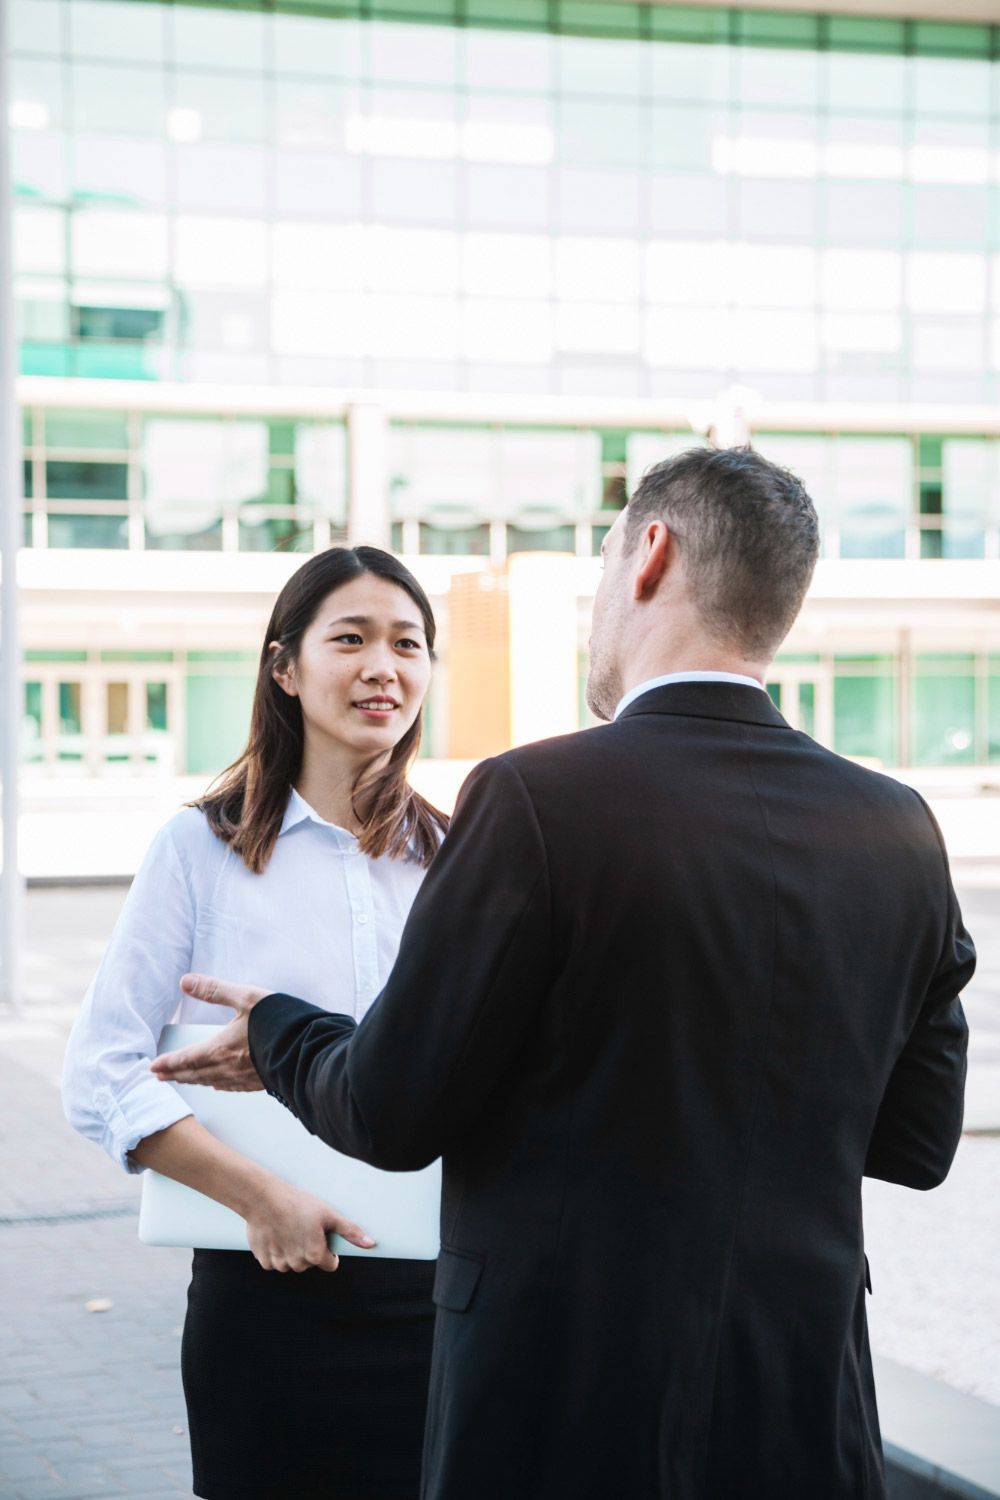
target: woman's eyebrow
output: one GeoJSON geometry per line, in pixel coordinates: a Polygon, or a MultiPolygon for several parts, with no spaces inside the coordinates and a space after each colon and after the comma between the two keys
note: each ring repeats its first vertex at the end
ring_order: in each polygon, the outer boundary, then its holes
{"type": "MultiPolygon", "coordinates": [[[[331,628],[336,625],[343,624],[350,624],[362,626],[369,626],[372,622],[370,617],[361,615],[351,615],[337,618],[329,623],[327,628],[331,628]]],[[[408,629],[423,632],[423,626],[417,622],[406,620],[393,621],[390,627],[394,630],[408,629]]]]}

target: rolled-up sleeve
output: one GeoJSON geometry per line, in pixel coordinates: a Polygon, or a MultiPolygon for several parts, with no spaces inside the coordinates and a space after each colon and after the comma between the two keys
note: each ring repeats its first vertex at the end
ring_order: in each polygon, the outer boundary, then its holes
{"type": "Polygon", "coordinates": [[[67,1119],[77,1131],[100,1144],[127,1172],[143,1170],[128,1155],[141,1140],[192,1113],[174,1087],[155,1078],[149,1070],[162,1029],[174,1015],[180,996],[177,981],[190,968],[196,919],[190,862],[183,856],[182,829],[189,824],[183,814],[166,825],[155,838],[132,885],[100,967],[87,992],[69,1038],[62,1077],[63,1104],[67,1119]]]}

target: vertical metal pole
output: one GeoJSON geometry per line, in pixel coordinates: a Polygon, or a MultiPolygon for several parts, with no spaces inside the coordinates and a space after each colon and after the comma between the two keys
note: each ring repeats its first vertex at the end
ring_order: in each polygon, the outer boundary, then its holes
{"type": "Polygon", "coordinates": [[[18,843],[18,788],[21,715],[20,652],[18,619],[17,557],[22,535],[22,488],[18,423],[12,263],[11,210],[11,179],[8,121],[8,0],[0,0],[0,783],[3,867],[0,883],[0,1002],[13,1009],[19,1004],[21,989],[22,893],[18,843]]]}

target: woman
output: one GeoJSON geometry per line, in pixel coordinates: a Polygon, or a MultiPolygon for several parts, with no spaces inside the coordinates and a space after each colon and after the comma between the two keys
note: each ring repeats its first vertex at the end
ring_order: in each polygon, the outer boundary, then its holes
{"type": "Polygon", "coordinates": [[[180,994],[177,982],[188,969],[251,977],[361,1018],[379,991],[394,960],[402,925],[447,823],[405,780],[420,741],[420,711],[430,680],[435,624],[429,601],[413,576],[388,553],[364,547],[330,549],[304,563],[278,596],[262,649],[247,749],[200,802],[178,813],[158,834],[136,878],[68,1044],[63,1097],[70,1122],[133,1172],[149,1166],[211,1196],[244,1216],[251,1253],[195,1250],[182,1355],[196,1495],[216,1500],[416,1500],[433,1316],[430,1262],[334,1257],[326,1236],[333,1229],[362,1249],[373,1243],[361,1227],[227,1147],[200,1126],[173,1088],[149,1073],[161,1030],[168,1021],[219,1023],[220,1011],[180,994]]]}

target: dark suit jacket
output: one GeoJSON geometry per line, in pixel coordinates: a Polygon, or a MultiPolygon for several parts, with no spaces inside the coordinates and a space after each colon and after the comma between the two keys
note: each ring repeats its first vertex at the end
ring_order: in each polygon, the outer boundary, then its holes
{"type": "Polygon", "coordinates": [[[438,1311],[422,1492],[426,1500],[855,1500],[883,1495],[881,1455],[866,1329],[861,1193],[863,1173],[924,1189],[944,1179],[960,1137],[967,1029],[957,996],[975,968],[934,819],[912,789],[844,761],[788,727],[763,691],[704,682],[650,690],[610,726],[521,748],[480,765],[466,783],[450,832],[415,902],[389,984],[361,1026],[285,996],[268,997],[251,1013],[251,1054],[264,1081],[326,1142],[383,1168],[407,1170],[444,1156],[443,1244],[434,1291],[438,1311]]]}

